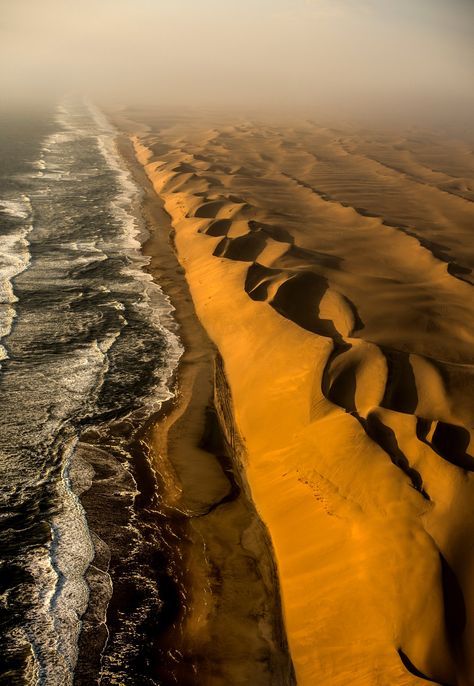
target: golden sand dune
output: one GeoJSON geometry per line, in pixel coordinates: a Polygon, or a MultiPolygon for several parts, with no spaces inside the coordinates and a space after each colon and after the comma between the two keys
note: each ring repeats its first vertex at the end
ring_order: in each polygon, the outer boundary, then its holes
{"type": "Polygon", "coordinates": [[[472,296],[474,245],[469,235],[474,225],[474,166],[466,144],[419,131],[414,134],[330,130],[306,121],[294,126],[247,122],[153,121],[147,132],[133,137],[136,152],[172,220],[176,248],[199,317],[223,358],[237,426],[246,447],[246,474],[254,502],[270,533],[277,560],[288,639],[299,685],[414,685],[425,679],[452,686],[474,684],[474,548],[473,473],[474,303],[472,296]]]}

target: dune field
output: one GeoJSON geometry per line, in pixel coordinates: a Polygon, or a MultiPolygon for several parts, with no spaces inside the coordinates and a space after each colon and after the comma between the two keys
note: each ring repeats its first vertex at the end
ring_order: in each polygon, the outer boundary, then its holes
{"type": "MultiPolygon", "coordinates": [[[[474,490],[473,475],[474,303],[472,296],[474,257],[474,159],[468,140],[419,129],[407,131],[323,128],[312,121],[268,122],[226,117],[156,115],[130,111],[128,126],[135,153],[171,221],[175,251],[185,274],[197,316],[220,355],[232,402],[233,421],[240,437],[245,478],[255,507],[270,535],[278,572],[286,634],[299,686],[414,686],[426,680],[452,686],[474,684],[474,490]]],[[[156,232],[169,230],[157,222],[156,232]]]]}

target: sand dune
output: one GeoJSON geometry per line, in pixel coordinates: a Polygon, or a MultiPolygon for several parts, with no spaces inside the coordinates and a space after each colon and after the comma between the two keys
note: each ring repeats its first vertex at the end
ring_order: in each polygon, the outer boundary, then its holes
{"type": "Polygon", "coordinates": [[[222,356],[233,401],[235,421],[246,447],[246,474],[257,509],[270,531],[278,565],[288,638],[299,685],[417,685],[421,679],[454,686],[474,683],[474,624],[473,471],[474,305],[472,294],[474,255],[472,242],[474,167],[465,142],[444,140],[429,134],[379,133],[331,131],[306,121],[294,126],[249,122],[221,125],[196,119],[161,124],[158,137],[152,130],[133,137],[136,152],[172,220],[176,250],[186,275],[198,316],[222,356]]]}

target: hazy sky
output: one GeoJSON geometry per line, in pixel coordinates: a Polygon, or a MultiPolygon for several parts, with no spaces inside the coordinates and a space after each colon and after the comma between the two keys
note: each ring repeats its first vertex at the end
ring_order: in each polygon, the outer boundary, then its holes
{"type": "Polygon", "coordinates": [[[473,97],[474,0],[0,0],[0,89],[6,99],[72,90],[86,91],[94,97],[111,97],[123,102],[148,100],[167,105],[179,104],[301,106],[320,106],[392,109],[427,107],[462,109],[473,97]]]}

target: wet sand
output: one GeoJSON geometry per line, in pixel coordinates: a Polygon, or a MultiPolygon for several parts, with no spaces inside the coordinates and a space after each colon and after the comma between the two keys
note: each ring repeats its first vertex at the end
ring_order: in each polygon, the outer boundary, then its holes
{"type": "Polygon", "coordinates": [[[421,678],[444,684],[469,684],[474,682],[472,569],[474,565],[472,500],[474,463],[472,444],[474,375],[472,273],[474,258],[472,246],[474,167],[470,141],[451,138],[441,132],[335,129],[311,122],[267,122],[228,117],[158,115],[131,111],[134,151],[171,219],[176,251],[187,278],[196,313],[222,358],[236,426],[245,447],[245,474],[255,506],[270,531],[278,567],[287,634],[299,685],[417,684],[421,678]]]}

